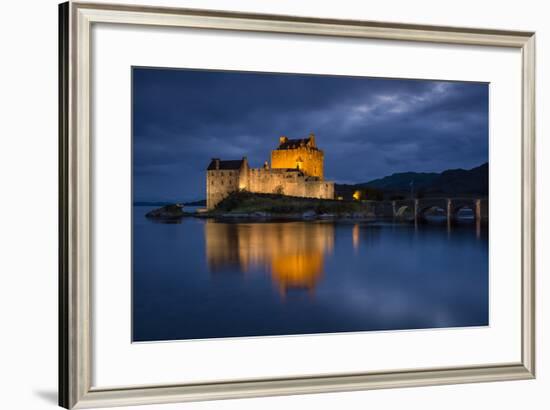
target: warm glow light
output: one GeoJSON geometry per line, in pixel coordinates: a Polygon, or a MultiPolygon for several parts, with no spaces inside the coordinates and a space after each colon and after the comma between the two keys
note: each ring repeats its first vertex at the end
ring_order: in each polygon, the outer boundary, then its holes
{"type": "Polygon", "coordinates": [[[276,256],[272,260],[272,273],[274,281],[278,284],[281,293],[285,294],[287,290],[291,288],[302,289],[313,289],[323,269],[324,258],[322,253],[318,251],[312,251],[314,252],[276,256]]]}
{"type": "Polygon", "coordinates": [[[353,195],[353,198],[356,200],[360,200],[361,198],[361,192],[359,191],[355,191],[353,195]]]}
{"type": "Polygon", "coordinates": [[[359,247],[360,239],[360,229],[358,224],[355,224],[352,231],[352,235],[353,247],[355,251],[357,251],[359,247]]]}
{"type": "Polygon", "coordinates": [[[332,252],[334,245],[334,226],[329,224],[287,223],[283,224],[275,223],[249,224],[225,224],[207,220],[205,225],[206,255],[209,268],[212,272],[220,272],[226,269],[233,269],[237,266],[242,273],[252,272],[261,267],[267,267],[272,275],[274,284],[283,297],[289,289],[304,289],[312,291],[322,276],[325,259],[325,255],[332,252]]]}

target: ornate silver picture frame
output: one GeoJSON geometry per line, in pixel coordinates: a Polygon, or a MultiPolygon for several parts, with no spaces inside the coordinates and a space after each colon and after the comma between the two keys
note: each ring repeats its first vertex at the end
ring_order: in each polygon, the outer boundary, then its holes
{"type": "Polygon", "coordinates": [[[185,9],[68,2],[59,6],[59,261],[59,404],[66,408],[82,408],[313,393],[430,385],[528,379],[535,377],[535,50],[535,34],[530,32],[503,31],[359,21],[354,21],[185,9]],[[97,23],[145,26],[199,28],[248,32],[295,33],[311,36],[323,36],[504,47],[520,50],[522,57],[521,117],[522,121],[522,169],[521,228],[522,282],[521,321],[522,325],[521,362],[459,367],[327,375],[309,375],[301,377],[231,381],[153,386],[134,386],[106,389],[92,387],[92,302],[91,237],[92,233],[91,208],[91,77],[91,27],[97,23]]]}

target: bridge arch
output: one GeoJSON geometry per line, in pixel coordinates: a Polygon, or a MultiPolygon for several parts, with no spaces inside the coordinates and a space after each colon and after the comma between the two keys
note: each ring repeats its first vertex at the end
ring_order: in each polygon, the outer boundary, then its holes
{"type": "Polygon", "coordinates": [[[455,222],[459,217],[460,210],[469,209],[472,211],[474,219],[478,219],[481,217],[480,206],[480,200],[475,198],[459,198],[451,200],[451,205],[449,210],[450,214],[449,217],[455,222]]]}
{"type": "Polygon", "coordinates": [[[406,214],[411,213],[414,218],[415,208],[415,204],[414,200],[408,199],[403,199],[399,200],[394,200],[391,202],[392,208],[392,214],[394,218],[403,218],[406,214]]]}
{"type": "Polygon", "coordinates": [[[401,205],[396,209],[395,216],[398,217],[403,217],[409,210],[412,214],[414,211],[409,205],[401,205]]]}
{"type": "Polygon", "coordinates": [[[447,215],[449,206],[449,200],[445,198],[428,198],[424,199],[417,199],[417,218],[425,219],[426,214],[429,210],[436,209],[442,209],[447,215]]]}
{"type": "Polygon", "coordinates": [[[482,199],[476,198],[423,198],[417,199],[395,200],[391,202],[392,208],[391,214],[396,218],[402,218],[406,215],[412,212],[415,221],[419,221],[425,220],[426,214],[433,209],[442,209],[449,223],[457,220],[459,211],[466,208],[471,209],[474,215],[474,219],[479,220],[488,218],[488,201],[486,198],[482,199]]]}

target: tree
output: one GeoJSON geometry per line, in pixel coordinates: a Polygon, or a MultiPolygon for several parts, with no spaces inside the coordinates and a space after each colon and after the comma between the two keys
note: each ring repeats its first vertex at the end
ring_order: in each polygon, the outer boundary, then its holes
{"type": "Polygon", "coordinates": [[[284,195],[284,187],[282,185],[278,185],[274,190],[274,194],[283,195],[284,195]]]}

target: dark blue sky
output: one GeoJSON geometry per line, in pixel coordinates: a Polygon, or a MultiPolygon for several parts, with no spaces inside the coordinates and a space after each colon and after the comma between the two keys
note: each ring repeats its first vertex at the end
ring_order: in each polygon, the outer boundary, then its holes
{"type": "Polygon", "coordinates": [[[325,177],[336,182],[354,183],[365,182],[397,172],[437,172],[453,168],[471,168],[488,161],[488,84],[480,83],[388,79],[353,77],[133,68],[133,177],[134,201],[183,201],[205,198],[205,170],[211,158],[236,159],[247,156],[252,167],[258,167],[270,158],[270,151],[276,147],[280,134],[297,139],[315,132],[317,144],[325,153],[325,177]]]}

